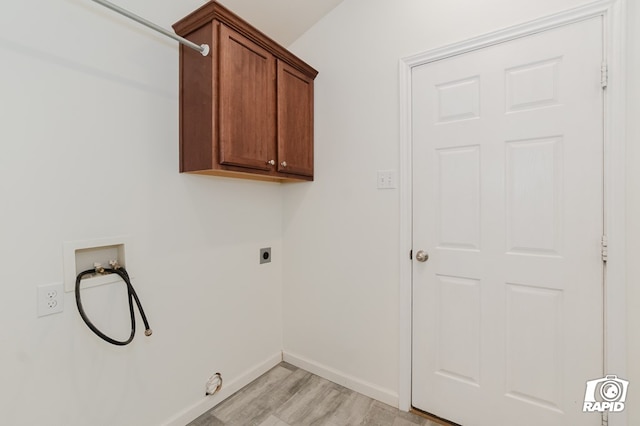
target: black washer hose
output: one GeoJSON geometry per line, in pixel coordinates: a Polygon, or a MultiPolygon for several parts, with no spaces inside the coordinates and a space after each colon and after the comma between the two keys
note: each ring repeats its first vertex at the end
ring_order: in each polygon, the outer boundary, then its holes
{"type": "Polygon", "coordinates": [[[121,267],[116,268],[101,268],[99,272],[102,274],[109,274],[113,273],[119,275],[125,283],[127,287],[131,326],[131,332],[129,338],[125,341],[119,341],[109,337],[100,331],[88,318],[85,312],[81,301],[80,290],[80,284],[83,277],[96,274],[96,269],[92,269],[81,272],[77,277],[75,287],[75,294],[77,307],[81,317],[88,327],[98,336],[105,341],[114,345],[123,346],[128,344],[133,340],[136,329],[136,324],[133,305],[133,300],[135,300],[137,306],[145,326],[145,335],[150,336],[152,332],[140,301],[131,283],[130,278],[126,270],[121,267]]]}

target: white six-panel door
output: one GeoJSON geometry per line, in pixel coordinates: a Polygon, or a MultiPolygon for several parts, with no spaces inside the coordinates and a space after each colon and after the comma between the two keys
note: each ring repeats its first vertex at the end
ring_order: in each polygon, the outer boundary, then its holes
{"type": "Polygon", "coordinates": [[[601,17],[591,19],[413,68],[412,75],[413,212],[413,317],[412,406],[466,426],[508,426],[599,425],[599,415],[581,413],[586,381],[603,375],[603,266],[600,243],[603,232],[603,124],[601,69],[603,45],[601,17]],[[418,249],[429,253],[426,263],[414,260],[418,249]]]}

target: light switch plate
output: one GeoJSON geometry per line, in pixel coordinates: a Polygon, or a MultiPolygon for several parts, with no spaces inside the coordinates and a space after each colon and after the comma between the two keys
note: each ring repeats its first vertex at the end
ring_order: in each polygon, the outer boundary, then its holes
{"type": "Polygon", "coordinates": [[[379,170],[377,173],[377,189],[392,189],[396,188],[397,184],[397,174],[395,170],[379,170]]]}

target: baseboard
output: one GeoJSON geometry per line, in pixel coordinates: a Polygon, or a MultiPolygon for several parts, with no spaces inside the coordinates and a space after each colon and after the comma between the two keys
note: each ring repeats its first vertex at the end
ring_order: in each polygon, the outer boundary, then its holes
{"type": "Polygon", "coordinates": [[[399,401],[398,394],[393,391],[359,379],[334,369],[292,353],[284,351],[283,354],[283,360],[295,366],[303,369],[338,384],[360,393],[369,397],[397,408],[399,401]]]}
{"type": "Polygon", "coordinates": [[[231,382],[224,381],[222,389],[213,396],[204,397],[199,401],[173,417],[163,424],[163,426],[184,426],[209,410],[254,380],[262,375],[282,361],[282,353],[278,352],[259,364],[251,368],[231,382]]]}

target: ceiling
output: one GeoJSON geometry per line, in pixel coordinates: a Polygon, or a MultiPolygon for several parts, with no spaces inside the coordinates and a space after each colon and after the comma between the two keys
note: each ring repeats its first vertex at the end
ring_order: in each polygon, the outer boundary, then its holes
{"type": "MultiPolygon", "coordinates": [[[[223,5],[268,36],[286,48],[344,0],[215,0],[223,5]]],[[[170,30],[172,25],[211,0],[200,0],[107,0],[107,2],[112,3],[130,12],[170,30]]],[[[88,0],[71,0],[80,4],[92,3],[88,0]]],[[[106,16],[114,12],[102,11],[106,16]]],[[[101,6],[95,5],[96,10],[102,10],[101,6]]]]}
{"type": "MultiPolygon", "coordinates": [[[[264,33],[282,45],[287,47],[336,6],[344,0],[217,0],[222,4],[237,14],[264,33]]],[[[205,0],[198,3],[205,4],[205,0]]]]}

